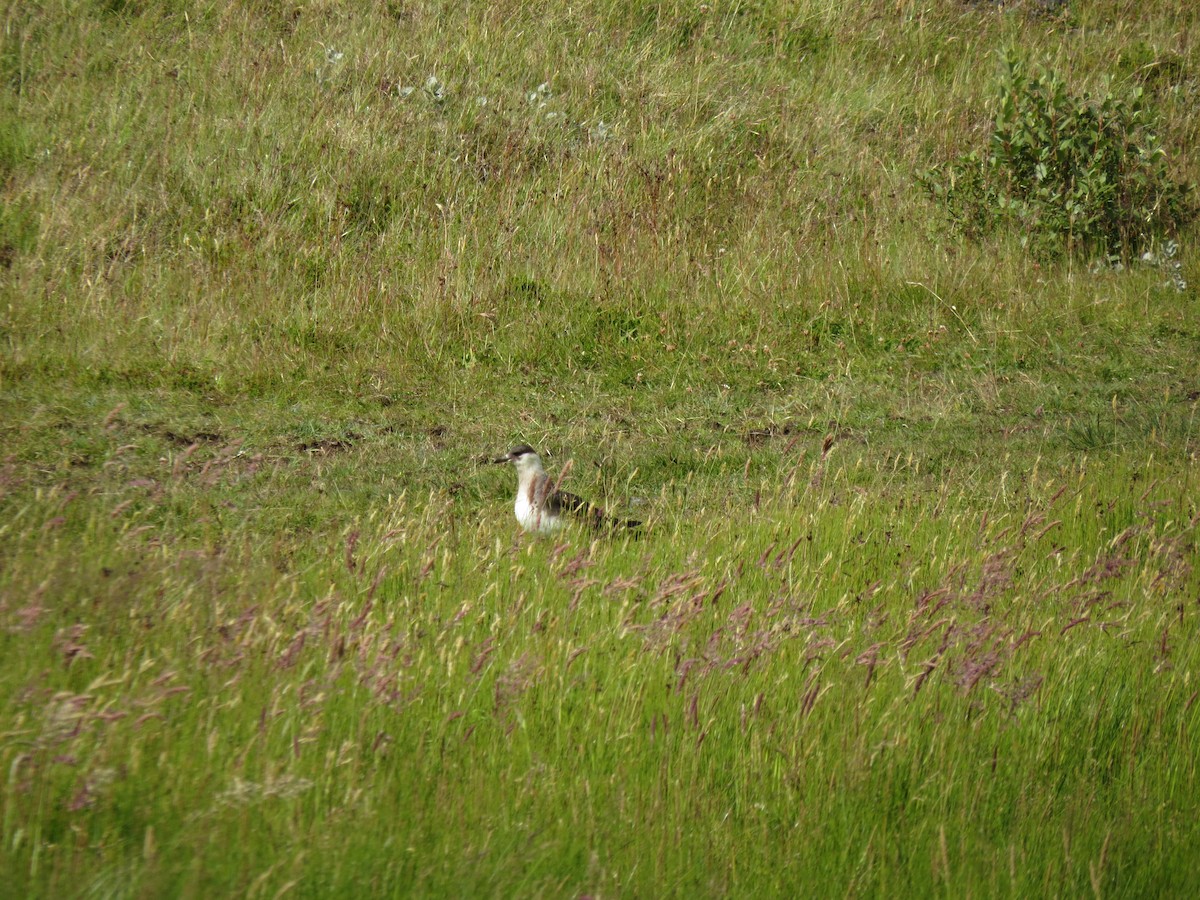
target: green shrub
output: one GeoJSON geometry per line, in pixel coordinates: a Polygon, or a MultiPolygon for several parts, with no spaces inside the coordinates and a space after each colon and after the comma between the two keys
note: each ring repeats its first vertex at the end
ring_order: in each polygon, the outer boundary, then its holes
{"type": "Polygon", "coordinates": [[[1059,74],[1042,66],[1032,70],[1011,50],[1004,58],[995,125],[986,153],[973,151],[922,176],[923,186],[943,204],[953,225],[969,237],[979,237],[1001,226],[1021,229],[1024,243],[1041,258],[1054,258],[1064,254],[1113,256],[1126,260],[1162,238],[1172,236],[1196,214],[1191,187],[1172,180],[1156,128],[1156,116],[1144,101],[1140,87],[1119,96],[1106,89],[1101,95],[1073,94],[1059,74]]]}

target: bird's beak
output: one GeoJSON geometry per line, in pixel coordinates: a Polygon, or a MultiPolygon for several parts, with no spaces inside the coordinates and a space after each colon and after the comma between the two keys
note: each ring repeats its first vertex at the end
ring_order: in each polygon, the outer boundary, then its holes
{"type": "Polygon", "coordinates": [[[507,455],[500,457],[492,460],[493,464],[502,464],[510,462],[511,457],[507,455]]]}

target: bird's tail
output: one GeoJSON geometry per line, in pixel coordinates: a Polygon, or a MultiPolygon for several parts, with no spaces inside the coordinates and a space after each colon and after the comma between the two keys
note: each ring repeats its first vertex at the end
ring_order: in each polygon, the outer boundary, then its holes
{"type": "Polygon", "coordinates": [[[589,510],[589,518],[591,527],[595,530],[612,532],[622,529],[639,529],[644,525],[641,520],[626,519],[607,514],[602,507],[592,506],[589,510]]]}

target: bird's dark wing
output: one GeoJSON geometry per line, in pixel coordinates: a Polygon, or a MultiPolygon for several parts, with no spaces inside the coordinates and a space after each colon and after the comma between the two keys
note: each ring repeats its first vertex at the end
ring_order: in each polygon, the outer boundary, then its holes
{"type": "Polygon", "coordinates": [[[571,513],[584,520],[592,527],[598,529],[619,527],[635,528],[641,525],[641,521],[616,519],[607,515],[602,507],[592,504],[576,495],[566,491],[554,490],[552,481],[547,475],[535,489],[534,504],[552,516],[560,516],[566,513],[571,513]]]}
{"type": "Polygon", "coordinates": [[[571,512],[582,518],[594,529],[636,528],[643,524],[637,520],[629,520],[612,517],[601,507],[590,503],[575,495],[564,491],[555,491],[547,500],[546,506],[554,514],[558,515],[564,512],[571,512]]]}
{"type": "Polygon", "coordinates": [[[586,512],[591,508],[589,504],[581,498],[569,492],[558,490],[550,493],[545,502],[545,508],[553,515],[559,515],[565,512],[586,512]]]}

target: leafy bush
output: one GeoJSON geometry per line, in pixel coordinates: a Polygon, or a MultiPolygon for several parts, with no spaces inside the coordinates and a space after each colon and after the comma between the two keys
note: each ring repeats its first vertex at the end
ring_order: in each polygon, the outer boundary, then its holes
{"type": "Polygon", "coordinates": [[[1002,225],[1020,228],[1026,245],[1039,256],[1052,258],[1066,254],[1102,255],[1128,259],[1162,237],[1171,236],[1196,214],[1191,187],[1172,180],[1156,128],[1154,112],[1145,104],[1140,87],[1119,96],[1106,89],[1100,96],[1072,94],[1059,74],[1041,66],[1032,71],[1012,50],[1004,56],[997,114],[986,156],[975,150],[921,176],[926,190],[943,203],[953,225],[968,236],[979,237],[1002,225]]]}

